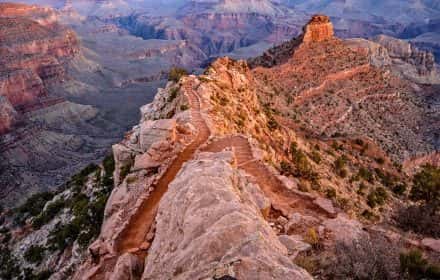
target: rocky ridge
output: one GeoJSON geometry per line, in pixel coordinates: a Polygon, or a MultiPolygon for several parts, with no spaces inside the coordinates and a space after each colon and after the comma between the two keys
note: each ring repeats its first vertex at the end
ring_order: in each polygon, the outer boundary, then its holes
{"type": "MultiPolygon", "coordinates": [[[[423,91],[427,95],[431,90],[421,90],[419,86],[410,82],[426,83],[434,88],[439,73],[433,66],[426,71],[425,63],[406,62],[406,66],[396,59],[387,58],[387,45],[377,45],[367,42],[367,46],[376,46],[373,54],[372,50],[352,43],[357,40],[342,40],[333,37],[327,39],[323,44],[318,41],[303,44],[301,40],[295,39],[265,52],[262,56],[249,61],[261,84],[258,88],[263,91],[267,104],[273,104],[287,116],[300,121],[312,131],[332,137],[336,132],[354,137],[363,134],[367,134],[397,161],[419,154],[428,154],[437,149],[435,137],[431,128],[431,116],[430,102],[424,101],[423,91]],[[379,107],[387,114],[386,118],[381,117],[377,112],[379,107]],[[375,130],[373,123],[383,123],[379,126],[387,129],[375,130]],[[399,107],[398,111],[406,114],[397,116],[395,107],[399,107]],[[369,130],[362,132],[362,127],[369,130]],[[406,134],[399,138],[398,134],[406,134]]],[[[422,51],[421,57],[425,56],[422,51]]]]}
{"type": "MultiPolygon", "coordinates": [[[[222,58],[212,63],[201,76],[184,76],[159,90],[153,102],[143,107],[141,122],[128,133],[122,142],[113,146],[115,169],[113,176],[116,185],[107,202],[103,216],[104,221],[99,236],[82,256],[82,263],[71,278],[78,279],[181,279],[194,278],[223,279],[253,279],[262,275],[279,279],[326,279],[345,273],[345,256],[352,257],[350,251],[337,252],[342,247],[347,246],[357,252],[367,252],[368,259],[379,250],[394,260],[399,259],[397,249],[421,248],[430,259],[438,258],[438,241],[418,234],[403,232],[390,221],[394,208],[403,202],[403,197],[393,191],[410,179],[392,159],[393,151],[384,151],[380,134],[375,131],[368,137],[363,137],[362,127],[373,127],[368,123],[350,120],[351,113],[374,116],[381,112],[375,106],[390,106],[396,103],[413,117],[418,105],[423,106],[423,100],[415,98],[413,90],[422,87],[402,79],[388,69],[372,65],[369,51],[351,48],[350,44],[332,36],[331,24],[325,16],[319,16],[303,29],[306,34],[271,50],[263,56],[248,62],[222,58]],[[340,134],[339,124],[348,124],[348,132],[340,134]],[[367,100],[373,105],[365,112],[362,105],[367,100]],[[340,105],[340,95],[349,100],[340,105]]],[[[400,129],[416,134],[416,140],[409,137],[408,141],[422,141],[412,123],[405,118],[400,129]]],[[[393,262],[389,267],[392,279],[399,279],[398,270],[393,262]]],[[[368,278],[377,271],[375,266],[359,272],[368,278]]],[[[394,122],[394,114],[381,114],[385,121],[394,122]]],[[[387,141],[398,146],[402,140],[398,137],[387,141]]],[[[383,125],[391,135],[394,128],[383,125]]],[[[360,260],[363,255],[354,255],[354,259],[360,260]]]]}
{"type": "MultiPolygon", "coordinates": [[[[363,168],[376,171],[379,179],[387,169],[396,181],[408,179],[373,139],[357,139],[343,135],[332,138],[307,133],[314,129],[298,128],[284,113],[283,101],[278,99],[280,88],[290,90],[294,105],[308,103],[307,99],[320,96],[320,90],[335,82],[343,84],[348,78],[355,83],[352,91],[362,93],[361,99],[388,100],[388,96],[370,96],[378,89],[358,88],[366,80],[384,79],[384,87],[380,89],[394,101],[400,90],[409,88],[407,83],[383,69],[370,65],[368,56],[351,49],[342,41],[332,36],[331,25],[324,16],[311,21],[312,28],[306,26],[304,35],[293,41],[291,58],[281,51],[282,59],[264,58],[253,60],[253,69],[244,61],[236,61],[226,58],[218,59],[208,67],[203,75],[182,77],[178,82],[170,82],[165,89],[159,91],[152,103],[141,109],[143,117],[139,126],[134,127],[123,142],[112,147],[116,161],[116,187],[108,202],[101,236],[90,246],[90,255],[74,277],[92,279],[119,279],[125,275],[142,279],[173,277],[177,279],[236,277],[240,279],[252,279],[261,256],[272,266],[261,264],[259,273],[267,273],[278,279],[308,279],[309,275],[291,262],[300,262],[305,251],[316,250],[317,243],[331,251],[341,242],[349,244],[357,240],[373,238],[379,231],[385,234],[389,244],[402,241],[404,245],[425,247],[418,236],[405,237],[397,228],[387,229],[371,225],[371,220],[387,221],[387,214],[376,212],[363,197],[363,192],[375,193],[375,185],[360,186],[356,196],[353,192],[353,186],[345,178],[363,168]],[[339,160],[344,162],[344,175],[335,170],[339,160]],[[292,78],[292,71],[306,68],[301,77],[292,78]],[[187,252],[205,257],[189,259],[187,252]],[[305,160],[314,153],[314,163],[305,160]],[[319,151],[334,150],[325,154],[319,151]],[[249,217],[256,217],[251,224],[249,217]],[[305,84],[312,79],[314,84],[305,84]]],[[[326,120],[336,118],[336,122],[347,113],[331,110],[335,115],[318,116],[326,120]]],[[[390,194],[390,203],[399,203],[399,198],[390,194]]],[[[280,49],[289,49],[284,44],[280,49]]]]}

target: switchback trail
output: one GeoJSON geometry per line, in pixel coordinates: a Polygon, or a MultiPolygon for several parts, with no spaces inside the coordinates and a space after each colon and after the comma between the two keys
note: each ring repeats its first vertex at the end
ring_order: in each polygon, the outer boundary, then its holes
{"type": "Polygon", "coordinates": [[[116,249],[119,254],[136,251],[141,247],[142,243],[146,241],[146,236],[153,222],[161,199],[168,189],[168,185],[172,182],[184,163],[193,158],[194,154],[200,146],[207,141],[210,135],[210,131],[201,114],[201,106],[199,98],[193,88],[194,86],[193,81],[185,83],[183,89],[186,93],[190,103],[192,120],[194,125],[198,128],[198,133],[195,140],[184,149],[171,164],[155,186],[153,191],[147,199],[143,201],[136,213],[132,216],[128,225],[119,236],[116,245],[116,249]]]}
{"type": "Polygon", "coordinates": [[[304,214],[326,214],[313,203],[312,199],[294,192],[286,188],[279,178],[269,171],[264,163],[255,159],[253,156],[251,147],[248,140],[242,136],[237,135],[233,136],[227,136],[211,143],[207,147],[203,148],[203,151],[212,152],[219,152],[226,148],[234,148],[234,150],[238,167],[254,177],[254,183],[258,184],[267,197],[270,199],[272,204],[275,205],[288,213],[297,212],[304,214]]]}

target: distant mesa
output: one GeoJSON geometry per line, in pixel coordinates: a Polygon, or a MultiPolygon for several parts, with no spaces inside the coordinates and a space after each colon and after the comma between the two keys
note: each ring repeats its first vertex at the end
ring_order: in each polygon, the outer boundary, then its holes
{"type": "Polygon", "coordinates": [[[314,15],[308,23],[308,24],[304,26],[303,31],[303,43],[315,42],[319,42],[334,38],[334,29],[329,17],[325,15],[314,15]]]}

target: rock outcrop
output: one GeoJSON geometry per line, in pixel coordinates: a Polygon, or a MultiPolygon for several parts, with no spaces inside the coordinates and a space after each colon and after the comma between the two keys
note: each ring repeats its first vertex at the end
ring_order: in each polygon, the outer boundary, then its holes
{"type": "Polygon", "coordinates": [[[304,26],[302,41],[305,43],[316,42],[320,42],[328,40],[333,38],[334,34],[333,25],[331,22],[329,17],[324,15],[314,15],[305,27],[304,26]]]}
{"type": "Polygon", "coordinates": [[[0,127],[0,134],[2,134],[10,130],[13,125],[17,122],[17,113],[13,107],[10,103],[5,97],[1,96],[0,97],[0,120],[1,118],[0,127]]]}
{"type": "Polygon", "coordinates": [[[256,193],[261,192],[258,187],[248,182],[245,177],[234,168],[234,154],[229,152],[214,154],[201,154],[193,161],[186,163],[165,194],[160,203],[156,220],[156,236],[150,248],[143,277],[143,279],[160,279],[219,278],[228,276],[240,279],[270,278],[275,279],[312,279],[306,272],[293,264],[287,257],[287,250],[280,242],[270,227],[263,219],[255,197],[256,193]]]}
{"type": "Polygon", "coordinates": [[[358,51],[366,53],[370,59],[371,64],[377,67],[388,67],[392,70],[394,74],[419,84],[434,85],[440,83],[440,73],[435,63],[434,57],[432,53],[418,49],[408,42],[398,39],[383,35],[374,37],[370,40],[355,38],[357,39],[348,39],[344,41],[348,46],[358,51]]]}
{"type": "Polygon", "coordinates": [[[426,84],[440,84],[440,73],[436,67],[434,55],[427,51],[420,50],[408,42],[387,36],[381,35],[373,38],[372,40],[385,47],[388,51],[388,53],[393,62],[394,67],[398,69],[405,77],[411,79],[415,82],[426,84]]]}

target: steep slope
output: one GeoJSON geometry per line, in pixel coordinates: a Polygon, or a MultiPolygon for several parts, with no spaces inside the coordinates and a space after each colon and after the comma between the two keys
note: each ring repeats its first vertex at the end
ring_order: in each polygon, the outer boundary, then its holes
{"type": "MultiPolygon", "coordinates": [[[[279,53],[278,48],[268,52],[260,58],[252,61],[254,71],[258,78],[264,101],[278,109],[285,117],[292,118],[315,133],[330,136],[338,134],[353,137],[368,135],[396,160],[402,160],[417,154],[426,154],[438,149],[436,137],[430,122],[430,104],[424,101],[423,92],[406,81],[391,75],[388,70],[374,67],[370,64],[370,59],[363,49],[349,48],[346,42],[329,36],[323,45],[318,39],[300,44],[296,41],[290,42],[290,49],[294,49],[293,56],[284,58],[274,57],[271,53],[279,53]]],[[[431,66],[433,77],[437,76],[436,70],[431,66]]],[[[409,66],[399,72],[411,71],[409,66]]],[[[423,62],[417,65],[425,67],[423,62]]],[[[390,47],[384,43],[385,48],[390,47]]]]}
{"type": "Polygon", "coordinates": [[[440,80],[440,76],[439,71],[432,53],[426,51],[420,50],[413,45],[402,40],[383,35],[379,35],[370,40],[360,39],[349,39],[345,41],[352,48],[359,51],[365,50],[369,53],[371,65],[372,64],[378,67],[389,66],[394,73],[394,74],[399,75],[406,79],[419,84],[425,84],[430,85],[435,84],[439,84],[440,80]]]}
{"type": "Polygon", "coordinates": [[[0,51],[1,55],[0,60],[2,66],[0,79],[1,95],[7,98],[2,101],[7,102],[17,110],[26,110],[27,105],[32,105],[48,98],[48,93],[44,83],[60,81],[65,78],[62,64],[73,57],[78,51],[78,42],[73,32],[53,24],[51,12],[31,6],[1,3],[0,22],[0,51]],[[28,16],[34,14],[35,21],[28,16]]]}
{"type": "Polygon", "coordinates": [[[80,57],[80,43],[74,31],[58,23],[57,13],[52,9],[18,4],[0,3],[0,93],[1,121],[0,149],[2,160],[0,164],[2,187],[0,191],[0,199],[5,206],[15,206],[34,193],[54,189],[64,183],[67,178],[92,161],[102,156],[109,145],[116,140],[117,127],[102,118],[102,114],[94,107],[80,104],[67,100],[62,89],[66,82],[73,80],[69,73],[68,66],[80,57]],[[108,129],[113,129],[116,133],[104,133],[108,129]]]}
{"type": "Polygon", "coordinates": [[[0,211],[0,222],[2,234],[0,238],[0,279],[49,279],[68,279],[87,253],[87,248],[92,240],[99,234],[106,201],[113,187],[113,181],[112,174],[114,170],[114,163],[112,155],[108,155],[100,165],[91,164],[76,174],[56,192],[44,192],[33,195],[13,211],[0,211]]]}

